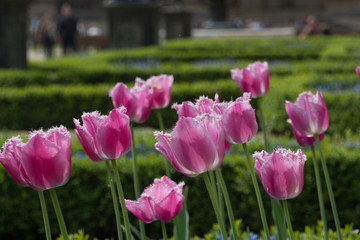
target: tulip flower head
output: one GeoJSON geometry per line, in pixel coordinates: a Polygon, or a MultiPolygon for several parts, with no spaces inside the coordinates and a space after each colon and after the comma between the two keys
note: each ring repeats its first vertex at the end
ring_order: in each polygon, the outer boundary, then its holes
{"type": "Polygon", "coordinates": [[[231,69],[231,78],[237,82],[242,92],[250,92],[252,97],[255,98],[265,95],[269,89],[269,78],[270,76],[268,64],[267,62],[256,62],[247,66],[247,67],[240,70],[238,69],[231,69]]]}
{"type": "Polygon", "coordinates": [[[306,159],[306,155],[302,154],[301,150],[299,150],[295,153],[289,150],[281,148],[270,154],[264,151],[254,153],[253,156],[256,160],[255,164],[255,168],[262,182],[264,189],[271,198],[277,200],[283,200],[297,197],[302,192],[304,181],[304,166],[306,159]]]}
{"type": "Polygon", "coordinates": [[[126,113],[125,106],[112,110],[108,116],[101,115],[99,112],[85,113],[82,116],[83,125],[82,127],[78,119],[74,119],[75,128],[75,132],[87,155],[94,161],[104,161],[118,158],[128,152],[131,148],[131,141],[130,120],[126,113]]]}
{"type": "Polygon", "coordinates": [[[146,188],[137,201],[125,200],[126,208],[131,212],[139,219],[145,223],[151,223],[152,221],[159,220],[165,222],[169,222],[175,218],[181,211],[183,207],[184,196],[182,194],[184,182],[177,184],[166,176],[164,176],[160,179],[155,179],[153,184],[146,188]]]}
{"type": "Polygon", "coordinates": [[[6,142],[3,147],[3,152],[0,153],[0,161],[9,173],[20,186],[29,186],[37,191],[42,191],[61,186],[67,183],[71,174],[71,136],[69,132],[63,125],[59,127],[55,127],[45,132],[41,130],[31,132],[27,143],[24,143],[20,137],[13,137],[6,142]]]}
{"type": "Polygon", "coordinates": [[[204,114],[194,118],[188,117],[182,117],[177,121],[176,125],[171,134],[159,132],[154,133],[158,142],[155,145],[155,149],[162,153],[165,157],[173,166],[176,170],[189,177],[194,177],[204,172],[219,168],[223,160],[225,152],[228,150],[226,146],[224,130],[221,126],[221,121],[218,115],[211,114],[204,114]]]}
{"type": "Polygon", "coordinates": [[[324,133],[327,129],[329,125],[329,117],[327,108],[321,93],[318,90],[315,96],[310,92],[304,92],[300,94],[295,103],[288,102],[287,100],[285,104],[286,110],[291,120],[293,127],[303,135],[307,137],[313,137],[314,135],[324,133]]]}
{"type": "Polygon", "coordinates": [[[214,110],[214,105],[219,102],[219,98],[218,94],[215,94],[215,96],[214,100],[211,99],[207,97],[203,96],[196,100],[196,104],[189,101],[186,101],[180,104],[176,103],[172,105],[172,108],[176,110],[179,117],[194,117],[204,114],[202,113],[207,113],[211,114],[214,110]]]}
{"type": "Polygon", "coordinates": [[[142,123],[146,121],[150,114],[152,106],[153,93],[153,89],[145,85],[137,85],[129,90],[125,84],[121,83],[117,83],[116,86],[109,91],[109,95],[112,99],[113,104],[115,108],[123,106],[127,108],[127,114],[130,118],[132,120],[138,123],[142,123]]]}
{"type": "Polygon", "coordinates": [[[218,112],[222,112],[222,124],[224,128],[225,132],[226,141],[231,144],[241,144],[249,141],[256,134],[258,129],[258,125],[256,121],[255,110],[251,107],[250,102],[251,93],[244,93],[243,97],[237,98],[235,102],[225,102],[216,104],[215,108],[218,109],[218,112]]]}
{"type": "MultiPolygon", "coordinates": [[[[301,134],[293,125],[291,120],[289,119],[286,121],[290,124],[291,124],[294,135],[297,141],[300,146],[314,146],[316,144],[316,140],[315,137],[308,137],[304,135],[301,134]]],[[[325,134],[323,133],[318,135],[321,142],[325,134]]]]}
{"type": "Polygon", "coordinates": [[[360,66],[359,66],[357,67],[356,68],[356,72],[358,75],[360,79],[360,66]]]}
{"type": "Polygon", "coordinates": [[[174,79],[172,75],[160,75],[158,76],[153,76],[147,80],[145,81],[144,81],[139,78],[136,79],[136,85],[139,86],[147,85],[149,87],[153,89],[152,108],[155,109],[163,108],[167,107],[170,103],[171,99],[171,92],[174,79]]]}

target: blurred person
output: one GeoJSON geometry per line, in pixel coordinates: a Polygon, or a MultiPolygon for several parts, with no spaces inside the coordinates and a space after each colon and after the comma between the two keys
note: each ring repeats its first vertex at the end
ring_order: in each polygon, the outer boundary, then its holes
{"type": "Polygon", "coordinates": [[[31,44],[33,44],[33,46],[36,46],[38,42],[38,31],[40,23],[40,19],[38,15],[31,17],[29,28],[31,40],[31,44]]]}
{"type": "Polygon", "coordinates": [[[61,10],[61,18],[59,24],[59,32],[62,44],[63,50],[63,54],[66,55],[71,51],[76,52],[77,48],[76,42],[77,28],[77,20],[73,15],[72,9],[70,5],[71,4],[66,3],[62,5],[61,10]]]}
{"type": "Polygon", "coordinates": [[[53,47],[55,42],[56,34],[56,25],[50,12],[45,12],[40,22],[40,24],[38,30],[38,35],[44,49],[44,55],[45,53],[46,58],[51,58],[53,54],[53,47]]]}
{"type": "Polygon", "coordinates": [[[299,35],[299,39],[301,40],[305,40],[308,36],[316,33],[317,27],[317,21],[315,17],[313,16],[308,16],[306,19],[306,24],[305,26],[299,35]]]}

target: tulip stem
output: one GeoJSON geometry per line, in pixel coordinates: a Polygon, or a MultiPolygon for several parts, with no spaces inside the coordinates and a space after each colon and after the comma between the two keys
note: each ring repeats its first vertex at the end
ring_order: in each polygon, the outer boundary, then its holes
{"type": "Polygon", "coordinates": [[[107,171],[109,179],[109,183],[110,185],[113,202],[115,213],[117,228],[118,235],[118,239],[121,240],[123,239],[122,233],[121,222],[118,200],[115,187],[114,185],[114,181],[112,172],[111,167],[108,161],[106,161],[107,171]]]}
{"type": "Polygon", "coordinates": [[[270,151],[270,145],[268,139],[266,125],[262,108],[260,99],[259,98],[258,105],[258,111],[259,119],[261,127],[263,133],[265,149],[266,151],[270,151]]]}
{"type": "Polygon", "coordinates": [[[46,235],[46,239],[48,240],[50,240],[52,239],[48,215],[46,204],[44,196],[43,191],[38,191],[40,202],[43,218],[46,235]]]}
{"type": "Polygon", "coordinates": [[[295,239],[290,218],[290,216],[288,208],[287,200],[285,200],[287,199],[283,200],[282,199],[283,207],[285,214],[287,224],[290,236],[290,240],[294,240],[295,239]]]}
{"type": "Polygon", "coordinates": [[[333,192],[330,178],[325,159],[324,159],[322,151],[321,146],[320,140],[318,135],[315,135],[316,143],[317,148],[320,156],[320,160],[322,165],[323,171],[324,174],[327,187],[332,210],[336,228],[337,234],[338,239],[341,240],[342,238],[341,232],[339,219],[336,205],[333,192]]]}
{"type": "MultiPolygon", "coordinates": [[[[135,137],[133,123],[130,124],[130,125],[132,140],[132,145],[131,149],[132,153],[132,164],[133,176],[135,195],[136,199],[139,198],[140,194],[140,188],[139,181],[138,168],[136,158],[136,150],[135,137]]],[[[138,220],[138,222],[140,229],[141,239],[146,239],[145,227],[143,222],[140,220],[138,220]]]]}
{"type": "Polygon", "coordinates": [[[215,213],[220,229],[222,237],[223,240],[227,239],[227,234],[223,220],[222,220],[218,204],[216,197],[216,195],[213,191],[213,189],[212,185],[210,181],[208,172],[204,172],[202,175],[207,189],[213,206],[215,213]]]}
{"type": "MultiPolygon", "coordinates": [[[[279,200],[276,200],[270,199],[272,208],[273,218],[275,222],[277,235],[280,240],[285,240],[286,238],[286,231],[285,218],[281,204],[279,200]]],[[[258,102],[258,114],[259,120],[263,134],[265,150],[270,153],[271,148],[268,137],[266,124],[263,111],[262,105],[262,101],[260,101],[264,98],[259,98],[257,104],[258,102]]]]}
{"type": "Polygon", "coordinates": [[[123,215],[125,228],[126,235],[126,239],[129,240],[133,239],[131,238],[131,234],[130,225],[128,214],[125,203],[123,190],[122,187],[120,178],[116,164],[116,160],[112,159],[111,161],[113,170],[114,171],[115,179],[119,196],[120,200],[120,203],[123,215]]]}
{"type": "Polygon", "coordinates": [[[261,217],[263,226],[266,236],[267,239],[270,239],[270,234],[268,226],[264,208],[261,196],[260,190],[258,184],[253,167],[250,166],[252,166],[246,143],[243,143],[242,145],[245,153],[249,169],[252,180],[254,187],[257,199],[261,217]]]}
{"type": "Polygon", "coordinates": [[[58,221],[61,233],[64,240],[69,240],[67,230],[63,216],[60,206],[55,189],[53,188],[49,189],[49,190],[51,198],[54,208],[58,221]]]}
{"type": "Polygon", "coordinates": [[[168,240],[168,238],[166,228],[165,222],[161,221],[161,224],[163,236],[163,240],[168,240]]]}
{"type": "Polygon", "coordinates": [[[212,190],[215,194],[216,198],[219,208],[220,213],[222,220],[224,223],[225,228],[226,228],[225,219],[225,217],[223,205],[223,198],[222,193],[220,187],[217,183],[215,179],[215,176],[214,171],[209,171],[210,182],[212,187],[212,190]]]}
{"type": "Polygon", "coordinates": [[[225,182],[220,168],[216,170],[216,174],[218,181],[219,185],[220,184],[222,192],[224,197],[227,210],[230,223],[232,230],[233,238],[231,239],[236,240],[238,239],[234,216],[230,199],[225,182]]]}
{"type": "Polygon", "coordinates": [[[323,196],[321,184],[320,174],[316,157],[314,146],[311,146],[312,154],[313,158],[313,162],[316,180],[317,189],[319,202],[320,209],[322,222],[323,222],[323,228],[325,240],[328,240],[328,236],[327,223],[325,210],[323,196]]]}
{"type": "MultiPolygon", "coordinates": [[[[159,124],[160,131],[164,131],[165,129],[162,116],[161,109],[157,109],[156,112],[159,124]]],[[[170,165],[170,164],[165,158],[165,167],[166,175],[170,178],[171,178],[170,165]]]]}

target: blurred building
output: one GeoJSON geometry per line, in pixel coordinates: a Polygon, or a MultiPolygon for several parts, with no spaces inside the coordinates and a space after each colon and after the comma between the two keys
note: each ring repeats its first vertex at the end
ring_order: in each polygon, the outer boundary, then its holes
{"type": "MultiPolygon", "coordinates": [[[[156,1],[138,0],[113,0],[115,1],[135,3],[139,1],[142,2],[156,2],[165,12],[169,9],[185,9],[191,13],[191,27],[212,28],[225,28],[246,26],[247,21],[260,21],[268,26],[291,26],[295,23],[303,21],[307,16],[312,15],[320,22],[326,22],[330,25],[333,32],[349,32],[360,31],[360,0],[250,0],[160,0],[156,1]]],[[[75,14],[79,21],[79,31],[81,35],[94,36],[108,36],[108,22],[107,11],[104,7],[104,0],[72,0],[68,1],[72,6],[75,14]]],[[[61,5],[67,1],[61,0],[33,0],[29,10],[29,18],[36,23],[36,19],[45,11],[52,11],[56,17],[59,15],[61,5]]]]}

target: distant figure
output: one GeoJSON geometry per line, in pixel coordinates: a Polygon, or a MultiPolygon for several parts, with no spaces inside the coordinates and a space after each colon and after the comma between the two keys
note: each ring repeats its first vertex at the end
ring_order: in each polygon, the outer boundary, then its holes
{"type": "Polygon", "coordinates": [[[305,26],[299,35],[299,39],[301,40],[305,40],[308,36],[316,33],[317,27],[317,22],[315,17],[313,16],[308,16],[306,19],[306,24],[305,26]]]}
{"type": "Polygon", "coordinates": [[[40,22],[40,24],[38,30],[38,35],[44,49],[44,53],[47,58],[51,58],[53,54],[53,47],[55,42],[56,34],[56,25],[50,12],[45,12],[40,22]]]}
{"type": "Polygon", "coordinates": [[[66,3],[62,6],[61,11],[61,16],[62,14],[59,24],[59,32],[62,43],[63,50],[63,54],[66,55],[68,54],[70,49],[74,52],[77,50],[76,42],[77,28],[77,20],[73,15],[71,6],[67,3],[66,3]]]}

